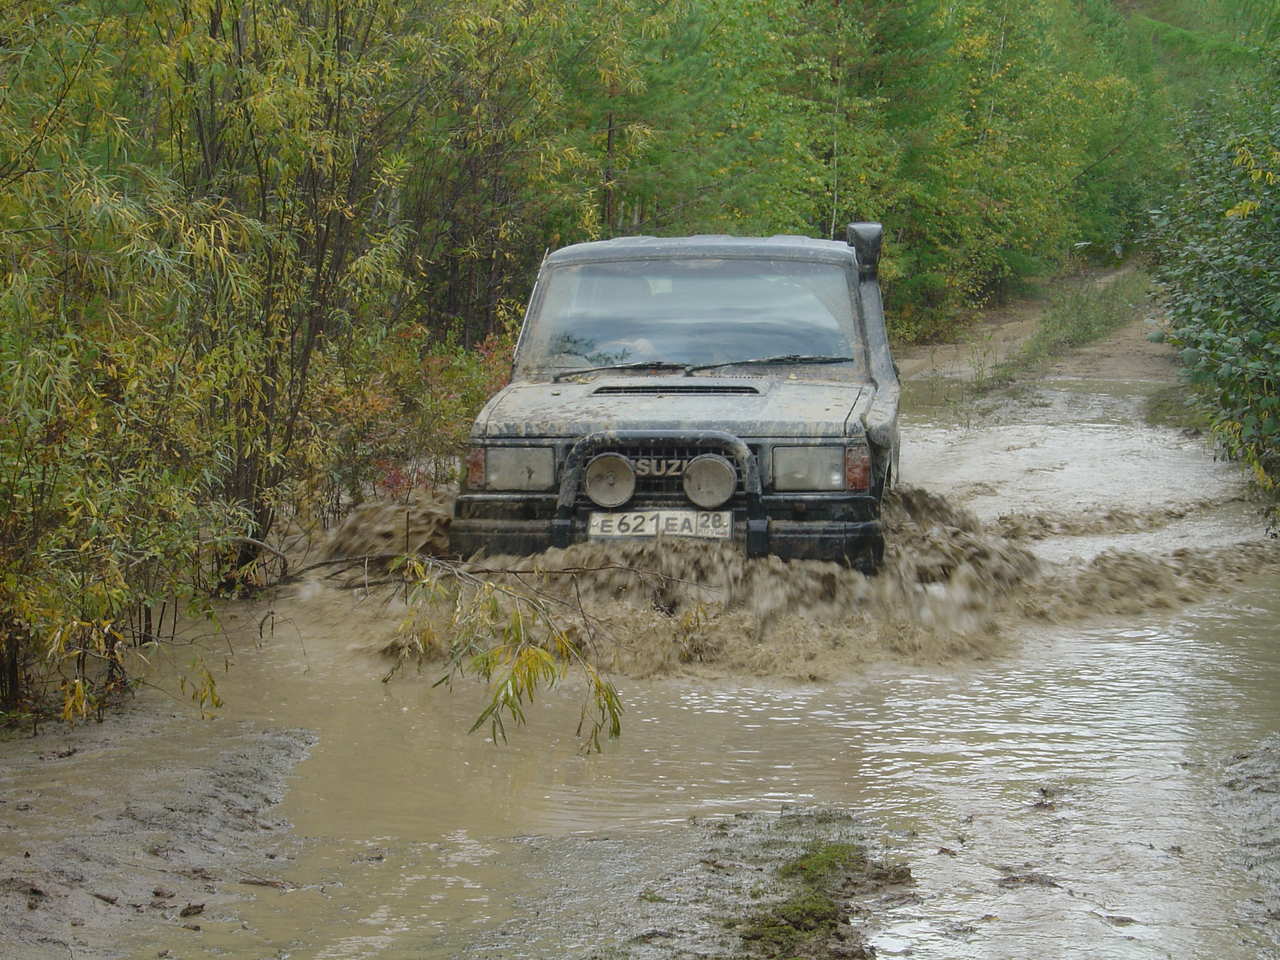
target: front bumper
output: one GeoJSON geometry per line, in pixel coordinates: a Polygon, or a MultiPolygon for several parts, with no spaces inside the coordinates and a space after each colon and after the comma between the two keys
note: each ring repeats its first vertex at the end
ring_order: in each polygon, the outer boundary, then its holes
{"type": "MultiPolygon", "coordinates": [[[[767,519],[750,530],[747,521],[735,512],[732,541],[744,547],[749,556],[775,555],[785,559],[812,559],[834,561],[869,570],[877,568],[883,556],[883,531],[879,520],[853,521],[803,521],[767,519]]],[[[563,546],[588,540],[586,512],[573,518],[567,531],[562,527],[557,530],[564,542],[554,542],[552,520],[507,519],[487,517],[455,517],[450,529],[450,551],[465,557],[476,553],[526,555],[539,553],[554,546],[563,546]]],[[[470,512],[464,498],[460,498],[459,513],[470,512]]],[[[616,539],[652,539],[648,538],[611,538],[616,539]]]]}
{"type": "MultiPolygon", "coordinates": [[[[557,493],[464,493],[458,497],[450,533],[451,552],[465,557],[478,553],[527,555],[586,541],[590,514],[601,510],[581,495],[581,474],[587,462],[599,452],[625,444],[631,447],[660,446],[675,443],[684,447],[717,451],[737,462],[741,488],[725,508],[733,511],[732,539],[750,556],[774,555],[787,559],[833,560],[873,572],[882,560],[884,545],[878,498],[869,492],[764,494],[757,458],[742,440],[720,431],[695,431],[674,435],[670,432],[631,431],[592,434],[574,443],[561,468],[561,481],[557,493]]],[[[667,495],[633,500],[613,513],[660,508],[691,508],[687,500],[667,495]]]]}

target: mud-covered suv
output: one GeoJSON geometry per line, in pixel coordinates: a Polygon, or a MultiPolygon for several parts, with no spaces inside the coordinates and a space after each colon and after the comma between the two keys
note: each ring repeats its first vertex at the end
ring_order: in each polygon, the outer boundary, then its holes
{"type": "Polygon", "coordinates": [[[709,236],[669,239],[633,237],[570,246],[548,255],[538,276],[516,351],[513,381],[485,405],[474,426],[450,536],[454,553],[527,554],[595,538],[693,537],[738,542],[748,554],[836,560],[873,572],[883,555],[880,501],[897,469],[899,385],[886,337],[877,273],[882,230],[878,223],[850,224],[847,243],[792,236],[757,238],[709,236]]]}

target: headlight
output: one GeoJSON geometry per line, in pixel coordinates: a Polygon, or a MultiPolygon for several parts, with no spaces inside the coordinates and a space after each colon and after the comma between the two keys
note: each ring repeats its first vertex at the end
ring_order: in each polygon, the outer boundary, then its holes
{"type": "Polygon", "coordinates": [[[845,448],[841,446],[829,446],[811,447],[792,446],[788,447],[775,447],[773,451],[773,488],[779,491],[828,491],[845,489],[845,448]]]}
{"type": "Polygon", "coordinates": [[[617,507],[627,502],[634,493],[636,485],[636,474],[631,462],[624,456],[614,453],[604,453],[593,458],[587,466],[584,475],[584,489],[590,499],[599,506],[609,508],[617,507]]]}
{"type": "Polygon", "coordinates": [[[687,496],[695,505],[708,510],[718,508],[731,498],[737,485],[737,475],[734,466],[724,457],[714,454],[702,454],[690,460],[683,473],[682,484],[687,496]]]}
{"type": "Polygon", "coordinates": [[[546,491],[555,486],[554,451],[548,447],[489,447],[483,449],[484,475],[484,489],[504,491],[546,491]]]}

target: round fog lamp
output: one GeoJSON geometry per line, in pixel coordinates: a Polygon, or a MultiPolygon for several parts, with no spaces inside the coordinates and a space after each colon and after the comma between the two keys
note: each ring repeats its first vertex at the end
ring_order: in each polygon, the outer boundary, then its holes
{"type": "Polygon", "coordinates": [[[600,507],[611,508],[624,504],[632,497],[636,484],[635,472],[629,460],[620,454],[612,453],[603,453],[592,459],[585,470],[584,485],[587,496],[600,507]]]}
{"type": "Polygon", "coordinates": [[[690,460],[683,473],[683,486],[686,494],[694,504],[704,509],[715,509],[731,499],[736,487],[737,477],[733,464],[722,456],[715,454],[702,454],[690,460]]]}

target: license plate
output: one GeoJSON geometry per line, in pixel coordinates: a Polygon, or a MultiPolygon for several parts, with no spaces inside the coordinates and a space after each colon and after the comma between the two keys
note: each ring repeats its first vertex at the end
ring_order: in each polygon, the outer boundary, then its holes
{"type": "Polygon", "coordinates": [[[592,538],[670,536],[715,539],[729,539],[732,532],[732,511],[703,511],[670,509],[607,513],[594,511],[589,517],[588,534],[592,538]]]}

